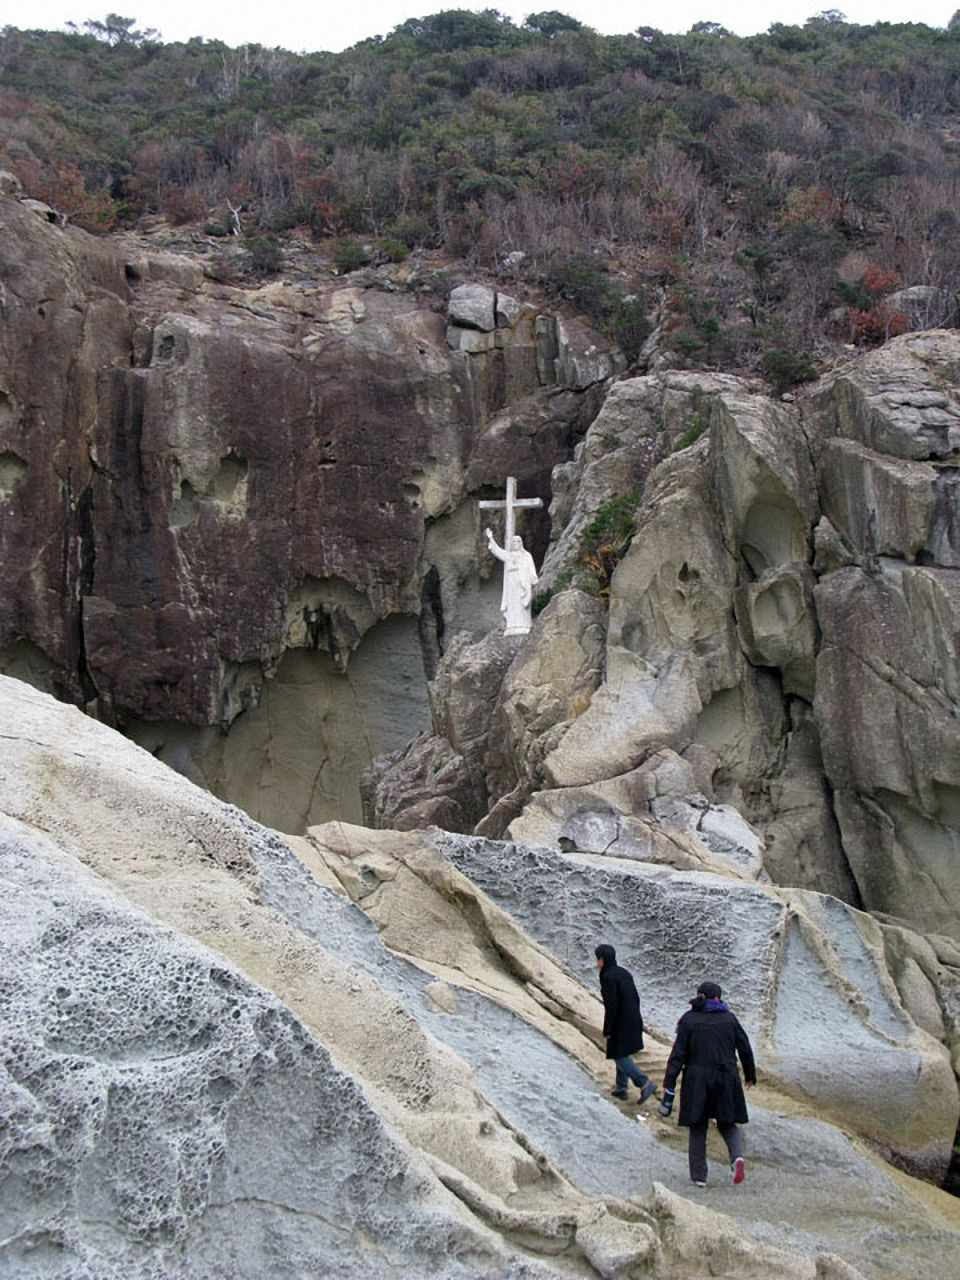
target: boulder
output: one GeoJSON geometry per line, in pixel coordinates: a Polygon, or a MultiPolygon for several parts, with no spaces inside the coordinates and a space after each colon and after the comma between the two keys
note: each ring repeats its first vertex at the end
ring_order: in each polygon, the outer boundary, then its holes
{"type": "Polygon", "coordinates": [[[663,864],[679,869],[718,871],[751,879],[763,873],[762,841],[732,806],[711,804],[698,790],[692,767],[671,750],[661,750],[635,770],[590,786],[572,786],[536,792],[507,829],[511,839],[523,843],[663,864]]]}
{"type": "Polygon", "coordinates": [[[813,398],[811,415],[823,439],[834,435],[854,441],[874,452],[912,461],[947,459],[960,453],[960,394],[957,390],[959,349],[956,331],[934,330],[898,337],[845,367],[840,373],[825,380],[813,398]]]}
{"type": "Polygon", "coordinates": [[[463,352],[472,355],[489,353],[494,351],[496,346],[495,336],[492,332],[480,331],[451,324],[446,331],[447,343],[451,350],[463,352]]]}
{"type": "Polygon", "coordinates": [[[690,742],[702,705],[698,694],[694,669],[687,655],[681,653],[656,670],[628,650],[608,648],[606,680],[595,693],[588,708],[569,728],[544,761],[544,779],[552,786],[566,787],[598,782],[633,769],[655,751],[665,747],[681,749],[690,742]]]}
{"type": "Polygon", "coordinates": [[[485,811],[485,800],[481,780],[445,738],[424,734],[393,754],[375,759],[362,776],[360,784],[365,823],[372,828],[390,828],[403,831],[436,825],[450,831],[471,832],[485,811]]]}
{"type": "Polygon", "coordinates": [[[938,474],[934,467],[924,462],[909,462],[877,454],[850,440],[834,439],[827,442],[822,452],[820,482],[825,515],[848,545],[861,554],[891,556],[914,560],[926,552],[928,556],[936,497],[935,490],[938,474]]]}
{"type": "Polygon", "coordinates": [[[523,309],[522,304],[513,297],[498,291],[496,295],[495,312],[496,324],[498,328],[511,328],[515,324],[523,309]]]}
{"type": "Polygon", "coordinates": [[[44,202],[33,198],[20,197],[20,202],[23,208],[27,210],[45,222],[61,229],[65,228],[68,220],[66,215],[44,202]]]}
{"type": "Polygon", "coordinates": [[[606,678],[586,711],[576,720],[544,764],[546,779],[562,786],[597,782],[636,767],[651,752],[665,746],[681,751],[692,739],[693,728],[706,700],[718,689],[737,685],[741,659],[732,617],[731,598],[736,566],[718,535],[707,500],[704,447],[677,455],[659,467],[649,482],[631,546],[611,579],[606,678]]]}
{"type": "MultiPolygon", "coordinates": [[[[571,441],[585,431],[598,410],[602,397],[598,389],[581,392],[553,387],[540,389],[515,401],[489,418],[475,434],[465,478],[471,492],[488,485],[502,491],[503,476],[508,473],[517,477],[523,496],[542,496],[549,502],[548,478],[552,470],[569,456],[571,441]]],[[[531,531],[536,537],[545,523],[541,512],[522,513],[518,530],[529,544],[531,531]]]]}
{"type": "Polygon", "coordinates": [[[476,283],[469,283],[458,286],[451,291],[448,304],[448,314],[451,325],[490,333],[496,327],[495,314],[496,295],[492,289],[476,283]]]}
{"type": "Polygon", "coordinates": [[[430,687],[434,732],[448,741],[453,750],[463,758],[465,769],[479,781],[483,779],[495,706],[506,671],[525,643],[525,637],[506,637],[499,628],[478,640],[463,631],[454,636],[441,661],[430,687]]]}
{"type": "Polygon", "coordinates": [[[732,548],[755,577],[783,565],[810,560],[811,529],[819,517],[817,490],[810,450],[794,409],[742,393],[720,395],[710,402],[710,462],[717,513],[723,529],[725,545],[732,548]]]}
{"type": "Polygon", "coordinates": [[[579,321],[557,318],[555,324],[556,334],[555,379],[558,384],[578,389],[585,389],[594,384],[606,381],[625,369],[627,362],[619,350],[600,340],[595,332],[579,321]]]}

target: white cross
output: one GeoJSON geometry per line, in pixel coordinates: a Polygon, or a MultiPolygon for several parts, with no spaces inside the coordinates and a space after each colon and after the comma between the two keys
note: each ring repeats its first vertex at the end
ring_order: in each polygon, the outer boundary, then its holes
{"type": "Polygon", "coordinates": [[[493,500],[482,500],[477,503],[480,509],[505,509],[505,526],[504,549],[508,551],[511,549],[511,541],[515,531],[515,523],[514,512],[516,508],[537,508],[542,507],[543,503],[539,497],[528,499],[517,499],[516,494],[517,481],[515,477],[509,476],[506,481],[506,494],[505,501],[493,500]]]}

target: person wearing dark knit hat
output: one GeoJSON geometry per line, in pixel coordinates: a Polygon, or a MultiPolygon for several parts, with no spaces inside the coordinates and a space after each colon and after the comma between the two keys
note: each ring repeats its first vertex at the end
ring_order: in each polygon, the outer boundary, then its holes
{"type": "Polygon", "coordinates": [[[614,1060],[616,1072],[612,1096],[622,1099],[627,1099],[627,1087],[630,1080],[640,1089],[639,1104],[645,1103],[656,1091],[656,1087],[634,1062],[631,1055],[643,1048],[643,1023],[637,990],[632,976],[627,969],[617,963],[615,948],[607,944],[601,944],[594,948],[604,1007],[603,1033],[607,1041],[606,1058],[614,1060]]]}
{"type": "Polygon", "coordinates": [[[721,987],[713,981],[701,982],[689,1011],[679,1019],[676,1037],[666,1068],[660,1114],[670,1116],[678,1076],[683,1076],[678,1123],[689,1130],[688,1147],[690,1177],[695,1186],[706,1186],[708,1174],[706,1145],[709,1120],[714,1119],[727,1147],[734,1185],[742,1183],[745,1177],[745,1162],[739,1125],[748,1122],[746,1103],[737,1066],[738,1055],[747,1087],[756,1084],[756,1067],[749,1038],[736,1017],[723,1000],[721,987]]]}

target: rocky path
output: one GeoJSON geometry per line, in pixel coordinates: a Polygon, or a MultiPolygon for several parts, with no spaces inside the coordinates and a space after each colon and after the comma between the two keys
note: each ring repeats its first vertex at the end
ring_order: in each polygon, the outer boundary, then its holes
{"type": "MultiPolygon", "coordinates": [[[[430,975],[384,947],[376,929],[359,909],[311,880],[301,868],[282,857],[261,859],[265,900],[303,932],[318,939],[402,1000],[419,1023],[469,1064],[478,1087],[506,1121],[580,1189],[600,1195],[643,1199],[658,1181],[738,1221],[760,1240],[814,1257],[824,1251],[836,1252],[875,1280],[908,1276],[914,1267],[935,1268],[945,1252],[960,1248],[960,1204],[953,1213],[947,1196],[936,1196],[937,1208],[928,1208],[893,1172],[842,1131],[767,1088],[754,1095],[748,1140],[749,1178],[741,1188],[731,1186],[722,1144],[715,1133],[711,1138],[712,1182],[703,1191],[689,1186],[684,1131],[658,1117],[651,1101],[642,1113],[633,1101],[621,1105],[605,1094],[610,1081],[593,1077],[582,1065],[511,1011],[475,992],[459,991],[454,1013],[439,1012],[426,993],[430,975]]],[[[656,1080],[661,1078],[666,1055],[661,1045],[640,1059],[656,1080]]]]}

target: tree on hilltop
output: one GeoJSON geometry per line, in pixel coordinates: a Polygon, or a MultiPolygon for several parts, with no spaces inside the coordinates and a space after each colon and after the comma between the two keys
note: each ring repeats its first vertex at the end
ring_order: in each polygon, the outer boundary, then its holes
{"type": "Polygon", "coordinates": [[[544,11],[527,15],[523,25],[527,29],[541,35],[551,38],[559,33],[583,30],[583,24],[574,18],[555,10],[553,11],[544,11]]]}
{"type": "Polygon", "coordinates": [[[519,32],[509,17],[494,9],[487,9],[477,12],[461,9],[449,9],[427,16],[409,19],[396,27],[390,36],[411,39],[420,47],[433,52],[448,52],[459,49],[476,47],[495,48],[504,44],[515,43],[519,32]]]}
{"type": "MultiPolygon", "coordinates": [[[[87,19],[82,25],[85,32],[95,38],[108,44],[112,47],[123,46],[135,47],[159,40],[160,32],[153,28],[140,29],[136,27],[136,19],[109,12],[103,20],[87,19]]],[[[76,30],[76,23],[66,23],[70,29],[76,30]]]]}

